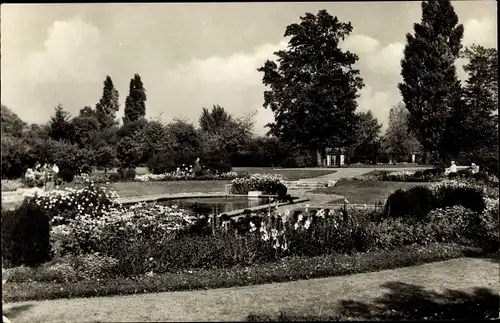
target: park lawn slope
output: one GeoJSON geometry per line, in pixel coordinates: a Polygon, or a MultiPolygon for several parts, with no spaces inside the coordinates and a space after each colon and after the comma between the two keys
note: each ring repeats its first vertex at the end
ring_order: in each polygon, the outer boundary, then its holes
{"type": "MultiPolygon", "coordinates": [[[[105,184],[100,184],[117,192],[120,197],[130,197],[154,195],[188,193],[204,193],[225,192],[226,185],[230,183],[230,181],[222,180],[215,180],[211,181],[160,181],[138,182],[120,182],[105,184]]],[[[73,187],[77,188],[84,187],[84,184],[70,184],[64,187],[73,187]]]]}
{"type": "MultiPolygon", "coordinates": [[[[340,195],[347,199],[349,203],[356,204],[375,204],[379,202],[383,203],[386,198],[397,189],[406,189],[417,186],[433,184],[426,182],[394,182],[390,181],[362,180],[352,180],[342,179],[337,182],[335,186],[331,187],[315,189],[316,190],[308,191],[315,194],[323,194],[340,195]]],[[[340,202],[339,200],[334,200],[328,203],[334,204],[340,202]]]]}

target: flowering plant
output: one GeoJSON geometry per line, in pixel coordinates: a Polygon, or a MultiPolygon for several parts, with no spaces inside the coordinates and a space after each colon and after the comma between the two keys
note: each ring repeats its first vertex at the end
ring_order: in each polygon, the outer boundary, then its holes
{"type": "Polygon", "coordinates": [[[205,174],[197,177],[194,173],[185,172],[180,170],[172,172],[161,174],[152,174],[136,175],[135,180],[140,182],[155,181],[168,181],[191,180],[231,180],[239,177],[239,175],[235,172],[220,173],[216,171],[211,174],[205,174]]]}
{"type": "Polygon", "coordinates": [[[61,256],[68,253],[76,255],[99,252],[111,256],[114,247],[124,241],[132,242],[137,239],[143,238],[161,244],[167,239],[173,237],[175,233],[194,223],[194,219],[181,209],[159,205],[150,207],[145,204],[138,204],[126,209],[113,209],[102,211],[101,217],[95,217],[88,214],[80,214],[65,223],[52,226],[51,237],[54,251],[61,256]]]}
{"type": "Polygon", "coordinates": [[[278,187],[281,183],[283,179],[282,175],[276,174],[253,174],[247,177],[239,178],[232,180],[231,191],[232,194],[246,194],[251,191],[261,191],[268,194],[278,194],[278,187]]]}
{"type": "Polygon", "coordinates": [[[49,214],[53,225],[64,223],[69,219],[84,215],[94,217],[99,217],[105,212],[121,206],[115,201],[119,197],[116,192],[109,190],[101,186],[90,183],[87,186],[81,189],[68,188],[61,190],[54,190],[47,192],[36,192],[34,196],[29,198],[38,205],[43,207],[49,214]]]}

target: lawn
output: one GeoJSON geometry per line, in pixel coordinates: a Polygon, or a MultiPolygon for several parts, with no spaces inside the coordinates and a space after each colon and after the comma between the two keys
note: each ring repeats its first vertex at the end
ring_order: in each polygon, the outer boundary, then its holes
{"type": "MultiPolygon", "coordinates": [[[[334,187],[321,188],[311,191],[313,193],[339,195],[344,196],[350,203],[357,204],[374,204],[384,200],[397,189],[407,189],[415,186],[432,184],[433,183],[422,182],[424,183],[416,182],[394,182],[369,180],[365,181],[355,180],[347,180],[343,179],[338,181],[334,187]]],[[[334,200],[328,203],[331,204],[335,204],[344,200],[334,200]]]]}
{"type": "MultiPolygon", "coordinates": [[[[152,195],[186,193],[200,193],[221,192],[225,192],[225,186],[231,182],[218,180],[216,181],[167,181],[153,182],[155,181],[147,182],[121,182],[106,184],[101,184],[106,187],[115,190],[120,197],[126,197],[152,195]]],[[[82,187],[84,184],[71,184],[63,187],[82,187]]]]}
{"type": "Polygon", "coordinates": [[[258,167],[233,167],[233,171],[240,173],[245,172],[251,174],[279,174],[283,176],[287,180],[295,180],[318,177],[324,175],[336,173],[336,170],[318,169],[299,169],[301,168],[293,169],[286,169],[258,167]]]}

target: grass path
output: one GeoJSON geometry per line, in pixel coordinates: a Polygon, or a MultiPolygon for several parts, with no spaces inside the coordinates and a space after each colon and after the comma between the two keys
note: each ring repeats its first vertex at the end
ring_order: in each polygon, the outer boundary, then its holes
{"type": "Polygon", "coordinates": [[[390,293],[408,294],[411,290],[423,293],[421,289],[442,293],[448,290],[471,292],[475,288],[487,288],[497,295],[500,291],[498,276],[498,259],[461,258],[452,260],[423,265],[363,274],[262,285],[201,291],[173,292],[124,296],[58,300],[4,304],[4,315],[14,322],[84,322],[166,321],[243,321],[249,314],[274,315],[281,311],[291,315],[303,314],[318,315],[334,315],[347,309],[339,305],[344,301],[355,301],[369,304],[378,298],[386,296],[390,293]]]}

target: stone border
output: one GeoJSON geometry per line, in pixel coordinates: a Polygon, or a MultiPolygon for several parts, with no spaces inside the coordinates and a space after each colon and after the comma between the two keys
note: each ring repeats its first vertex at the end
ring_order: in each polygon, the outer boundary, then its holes
{"type": "MultiPolygon", "coordinates": [[[[120,204],[127,205],[140,203],[147,202],[145,203],[153,202],[157,202],[166,201],[174,199],[204,198],[227,197],[248,197],[248,195],[236,194],[227,194],[223,192],[214,192],[212,193],[183,193],[171,194],[153,195],[147,196],[127,197],[116,199],[120,204]]],[[[261,195],[258,197],[265,198],[274,198],[278,195],[261,195]]]]}

